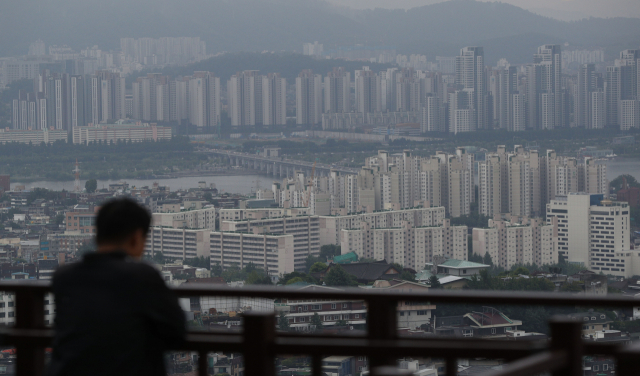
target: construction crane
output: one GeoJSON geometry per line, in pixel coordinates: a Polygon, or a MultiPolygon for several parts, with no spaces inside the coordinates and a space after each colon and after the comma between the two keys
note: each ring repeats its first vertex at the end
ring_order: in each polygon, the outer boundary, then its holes
{"type": "Polygon", "coordinates": [[[308,184],[308,189],[307,189],[305,201],[304,206],[306,207],[310,207],[310,197],[311,191],[313,187],[313,181],[315,173],[316,164],[318,160],[318,158],[316,158],[313,165],[310,178],[308,184]]]}

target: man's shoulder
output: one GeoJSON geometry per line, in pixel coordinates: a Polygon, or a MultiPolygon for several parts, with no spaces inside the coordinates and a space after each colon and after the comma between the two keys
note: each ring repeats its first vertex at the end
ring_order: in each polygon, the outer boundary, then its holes
{"type": "Polygon", "coordinates": [[[92,268],[107,269],[112,273],[114,277],[129,277],[145,281],[162,280],[160,273],[157,268],[145,262],[141,262],[130,260],[125,260],[114,262],[103,263],[99,265],[92,265],[84,260],[71,264],[64,265],[58,268],[54,275],[54,281],[59,280],[64,280],[68,278],[73,278],[79,274],[84,274],[92,268]]]}

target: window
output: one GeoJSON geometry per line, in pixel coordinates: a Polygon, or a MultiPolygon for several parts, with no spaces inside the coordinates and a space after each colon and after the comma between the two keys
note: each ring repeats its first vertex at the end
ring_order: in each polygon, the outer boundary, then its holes
{"type": "Polygon", "coordinates": [[[336,309],[336,304],[334,303],[332,304],[331,305],[331,309],[336,309]]]}
{"type": "Polygon", "coordinates": [[[13,307],[14,306],[14,302],[8,302],[8,307],[13,307]]]}
{"type": "Polygon", "coordinates": [[[0,313],[0,318],[4,318],[5,317],[5,313],[3,312],[0,313]]]}
{"type": "Polygon", "coordinates": [[[15,313],[16,312],[9,312],[8,315],[9,318],[14,317],[15,313]]]}
{"type": "Polygon", "coordinates": [[[602,366],[602,370],[605,371],[609,370],[608,369],[608,364],[603,364],[602,366]]]}
{"type": "Polygon", "coordinates": [[[591,317],[591,320],[596,320],[596,319],[595,315],[594,317],[591,317]]]}
{"type": "Polygon", "coordinates": [[[299,322],[305,322],[306,320],[306,318],[304,317],[300,317],[299,320],[299,322]]]}
{"type": "Polygon", "coordinates": [[[588,317],[584,317],[584,321],[589,321],[589,318],[588,317]]]}
{"type": "Polygon", "coordinates": [[[363,366],[358,366],[358,371],[362,371],[363,370],[363,366]]]}
{"type": "Polygon", "coordinates": [[[360,315],[359,314],[355,314],[355,318],[358,319],[360,318],[360,315]]]}
{"type": "Polygon", "coordinates": [[[363,361],[364,359],[364,357],[360,356],[359,358],[358,356],[358,361],[363,361]]]}
{"type": "Polygon", "coordinates": [[[466,337],[473,337],[473,330],[471,329],[463,329],[462,332],[463,336],[466,337]]]}
{"type": "Polygon", "coordinates": [[[304,307],[304,311],[308,311],[308,305],[305,305],[304,307]]]}
{"type": "Polygon", "coordinates": [[[592,370],[595,371],[599,371],[599,366],[597,365],[593,365],[592,370]]]}
{"type": "Polygon", "coordinates": [[[601,319],[605,319],[607,317],[605,315],[601,315],[600,317],[601,319]]]}
{"type": "Polygon", "coordinates": [[[341,307],[346,309],[348,306],[348,304],[347,303],[343,303],[342,305],[343,306],[341,307]]]}
{"type": "Polygon", "coordinates": [[[337,315],[332,316],[334,317],[334,320],[338,320],[341,318],[339,317],[341,316],[337,315]]]}
{"type": "Polygon", "coordinates": [[[400,311],[402,312],[399,312],[400,316],[404,316],[404,311],[400,311]]]}
{"type": "Polygon", "coordinates": [[[426,310],[418,310],[417,313],[417,315],[428,315],[428,311],[426,310]]]}
{"type": "Polygon", "coordinates": [[[491,328],[491,334],[496,334],[496,328],[491,328]]]}
{"type": "Polygon", "coordinates": [[[314,310],[319,310],[321,309],[321,305],[313,305],[312,308],[314,310]]]}

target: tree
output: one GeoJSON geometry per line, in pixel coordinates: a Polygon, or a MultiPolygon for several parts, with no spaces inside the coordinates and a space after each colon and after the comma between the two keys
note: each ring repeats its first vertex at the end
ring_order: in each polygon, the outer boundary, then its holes
{"type": "Polygon", "coordinates": [[[325,263],[319,262],[317,262],[313,264],[310,269],[310,273],[314,273],[321,272],[325,270],[326,270],[327,266],[325,263]]]}
{"type": "Polygon", "coordinates": [[[528,269],[524,267],[521,266],[514,270],[513,273],[515,275],[529,275],[530,273],[528,269]]]}
{"type": "Polygon", "coordinates": [[[210,269],[210,257],[199,256],[201,257],[188,258],[184,260],[183,264],[195,267],[200,268],[210,269]]]}
{"type": "Polygon", "coordinates": [[[429,278],[429,282],[430,288],[434,289],[438,289],[442,287],[437,277],[438,276],[433,275],[429,278]]]}
{"type": "Polygon", "coordinates": [[[333,257],[341,254],[341,246],[333,245],[335,244],[329,244],[327,245],[323,245],[320,250],[319,257],[322,261],[325,261],[329,259],[332,259],[333,257]]]}
{"type": "Polygon", "coordinates": [[[286,316],[284,312],[281,311],[278,318],[278,326],[281,331],[289,331],[291,330],[289,322],[289,320],[286,316]]]}
{"type": "Polygon", "coordinates": [[[315,326],[315,331],[322,331],[323,329],[323,323],[320,317],[316,311],[313,316],[311,318],[311,325],[315,326]]]}
{"type": "Polygon", "coordinates": [[[93,193],[96,191],[97,187],[97,180],[95,179],[89,179],[91,180],[87,180],[85,184],[85,188],[88,193],[93,193]]]}
{"type": "Polygon", "coordinates": [[[357,286],[358,284],[356,279],[354,275],[349,274],[345,271],[343,267],[338,264],[332,267],[326,275],[324,281],[327,286],[357,286]]]}
{"type": "Polygon", "coordinates": [[[272,282],[270,277],[265,273],[263,271],[253,270],[248,274],[246,279],[245,280],[245,284],[250,285],[272,285],[272,282]]]}
{"type": "Polygon", "coordinates": [[[319,262],[323,262],[323,260],[321,258],[310,255],[306,258],[305,263],[305,271],[308,272],[309,272],[311,268],[314,264],[319,262]]]}
{"type": "Polygon", "coordinates": [[[561,286],[560,291],[563,292],[582,292],[583,288],[581,284],[575,281],[574,281],[570,283],[565,283],[565,284],[561,286]]]}
{"type": "Polygon", "coordinates": [[[486,265],[494,266],[491,256],[489,253],[490,252],[486,252],[483,259],[483,263],[486,265]]]}
{"type": "Polygon", "coordinates": [[[400,279],[403,280],[412,282],[416,282],[415,275],[412,273],[404,269],[400,275],[400,279]]]}
{"type": "Polygon", "coordinates": [[[335,326],[347,326],[348,324],[349,323],[345,320],[341,319],[336,321],[335,326]]]}
{"type": "Polygon", "coordinates": [[[300,272],[295,271],[290,273],[282,275],[278,282],[279,285],[285,285],[289,284],[290,280],[297,279],[297,281],[303,281],[308,283],[315,284],[316,280],[312,277],[307,274],[300,272]]]}
{"type": "Polygon", "coordinates": [[[304,282],[304,279],[300,277],[296,277],[289,279],[285,284],[285,285],[289,285],[301,282],[304,282]]]}

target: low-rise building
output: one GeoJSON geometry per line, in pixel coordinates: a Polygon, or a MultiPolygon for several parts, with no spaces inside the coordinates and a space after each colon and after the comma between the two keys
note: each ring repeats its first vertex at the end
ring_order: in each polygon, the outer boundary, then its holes
{"type": "Polygon", "coordinates": [[[591,310],[587,312],[580,312],[569,314],[567,315],[569,319],[582,322],[582,334],[585,336],[595,336],[595,333],[605,331],[611,329],[611,323],[613,323],[613,320],[609,319],[604,312],[598,312],[591,310]]]}
{"type": "Polygon", "coordinates": [[[135,124],[103,124],[73,127],[72,132],[74,144],[88,144],[92,142],[113,143],[120,141],[135,142],[149,141],[170,140],[172,137],[172,128],[159,126],[154,123],[151,124],[139,122],[135,124]]]}
{"type": "Polygon", "coordinates": [[[0,130],[0,144],[11,143],[21,143],[26,144],[39,145],[43,143],[48,144],[58,141],[67,142],[68,135],[66,130],[56,130],[52,129],[36,130],[1,129],[0,130]]]}
{"type": "MultiPolygon", "coordinates": [[[[284,312],[285,316],[289,321],[290,327],[298,331],[304,331],[311,330],[311,318],[317,313],[322,322],[323,326],[334,326],[338,323],[344,322],[346,325],[363,327],[366,323],[367,311],[365,301],[359,300],[329,299],[283,299],[278,303],[279,311],[284,312]]],[[[308,291],[321,290],[339,291],[340,289],[325,286],[309,285],[299,289],[308,291]]]]}
{"type": "MultiPolygon", "coordinates": [[[[397,309],[398,327],[402,328],[417,329],[421,328],[426,329],[431,323],[432,311],[436,309],[436,305],[428,302],[412,301],[399,301],[397,309]]],[[[373,289],[383,289],[404,292],[420,292],[429,290],[429,286],[424,284],[407,281],[394,279],[390,280],[381,280],[374,282],[373,289]]]]}
{"type": "Polygon", "coordinates": [[[522,321],[509,318],[503,312],[491,307],[483,307],[482,312],[472,312],[461,316],[437,317],[434,330],[436,334],[441,335],[459,337],[492,338],[498,338],[505,339],[509,334],[509,332],[518,331],[518,326],[522,326],[522,321]]]}

